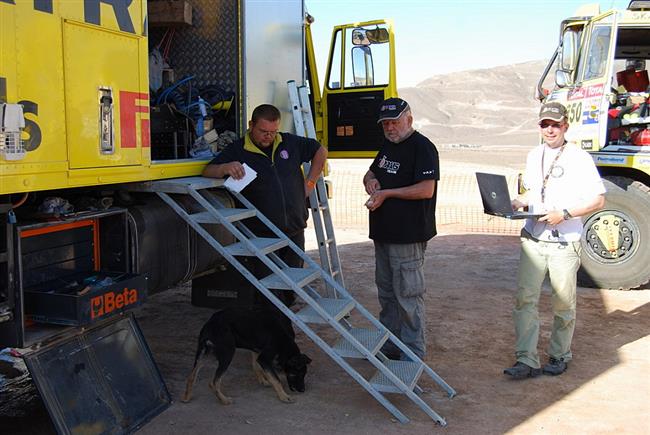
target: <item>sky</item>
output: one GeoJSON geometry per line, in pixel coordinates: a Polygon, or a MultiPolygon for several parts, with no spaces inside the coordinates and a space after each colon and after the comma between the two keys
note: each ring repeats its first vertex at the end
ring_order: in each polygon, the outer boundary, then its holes
{"type": "Polygon", "coordinates": [[[559,27],[562,20],[574,15],[578,7],[586,3],[600,3],[601,13],[611,8],[625,9],[630,0],[583,1],[567,0],[504,0],[498,1],[476,0],[305,0],[307,11],[316,19],[312,28],[320,78],[323,82],[330,43],[332,27],[336,25],[384,18],[393,20],[396,42],[397,80],[398,88],[413,86],[429,77],[438,74],[503,65],[551,58],[559,40],[559,27]]]}

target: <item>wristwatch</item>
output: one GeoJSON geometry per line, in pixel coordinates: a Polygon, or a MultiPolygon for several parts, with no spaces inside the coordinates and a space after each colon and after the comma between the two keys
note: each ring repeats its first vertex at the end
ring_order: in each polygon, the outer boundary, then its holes
{"type": "Polygon", "coordinates": [[[574,217],[569,213],[569,211],[567,209],[563,209],[563,216],[564,220],[568,220],[570,219],[574,217]]]}

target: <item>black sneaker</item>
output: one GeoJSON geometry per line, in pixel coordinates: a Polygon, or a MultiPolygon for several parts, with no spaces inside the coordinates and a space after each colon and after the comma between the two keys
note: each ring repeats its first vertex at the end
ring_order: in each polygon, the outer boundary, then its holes
{"type": "Polygon", "coordinates": [[[531,367],[524,363],[519,361],[517,361],[513,367],[508,368],[504,369],[503,373],[517,380],[521,379],[537,377],[541,374],[541,369],[531,367]]]}
{"type": "Polygon", "coordinates": [[[544,365],[543,372],[546,375],[550,375],[554,376],[559,375],[563,373],[567,370],[568,365],[569,364],[562,359],[558,359],[550,357],[548,363],[544,365]]]}

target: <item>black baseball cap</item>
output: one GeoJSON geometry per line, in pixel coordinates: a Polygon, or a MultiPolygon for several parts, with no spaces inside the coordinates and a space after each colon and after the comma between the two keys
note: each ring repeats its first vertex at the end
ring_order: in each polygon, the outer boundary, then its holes
{"type": "Polygon", "coordinates": [[[409,109],[409,106],[407,102],[399,98],[388,98],[382,102],[379,110],[378,123],[384,120],[391,120],[398,119],[405,111],[409,109]]]}

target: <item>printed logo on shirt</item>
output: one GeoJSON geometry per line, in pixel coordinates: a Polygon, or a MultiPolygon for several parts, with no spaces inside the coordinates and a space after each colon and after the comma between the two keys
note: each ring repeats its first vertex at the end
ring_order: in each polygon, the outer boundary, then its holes
{"type": "Polygon", "coordinates": [[[554,178],[559,178],[563,176],[564,172],[564,171],[563,167],[559,165],[555,165],[552,169],[551,174],[554,178]]]}
{"type": "Polygon", "coordinates": [[[424,171],[423,170],[422,175],[431,175],[435,174],[435,170],[429,170],[428,171],[424,171]]]}
{"type": "Polygon", "coordinates": [[[381,159],[378,164],[379,168],[385,169],[388,173],[396,174],[398,172],[400,165],[400,163],[387,160],[386,156],[384,155],[381,159]]]}
{"type": "Polygon", "coordinates": [[[287,150],[282,150],[280,153],[280,157],[285,160],[289,158],[289,155],[287,150]]]}

